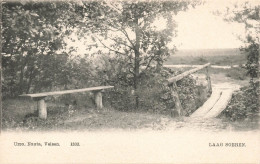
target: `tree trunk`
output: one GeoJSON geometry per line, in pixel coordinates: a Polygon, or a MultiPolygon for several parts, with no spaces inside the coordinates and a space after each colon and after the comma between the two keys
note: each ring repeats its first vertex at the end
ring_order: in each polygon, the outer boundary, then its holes
{"type": "Polygon", "coordinates": [[[27,84],[26,94],[28,94],[30,90],[33,78],[33,70],[30,71],[30,72],[28,86],[27,84]]]}
{"type": "Polygon", "coordinates": [[[23,90],[24,86],[23,87],[24,84],[24,80],[23,82],[24,76],[24,68],[22,65],[20,71],[19,85],[19,94],[23,94],[23,90]]]}
{"type": "Polygon", "coordinates": [[[24,60],[22,56],[20,59],[21,65],[20,72],[19,87],[19,94],[23,94],[25,86],[23,85],[25,85],[24,80],[24,69],[26,66],[29,59],[29,55],[25,57],[25,58],[24,60]]]}
{"type": "MultiPolygon", "coordinates": [[[[136,40],[135,49],[135,55],[134,62],[135,60],[134,69],[134,87],[135,91],[137,91],[139,87],[138,88],[139,83],[139,79],[140,67],[140,49],[139,51],[140,47],[140,30],[138,26],[138,19],[135,19],[136,26],[135,29],[136,40]]],[[[140,96],[136,95],[136,100],[135,98],[136,104],[136,108],[140,107],[139,106],[139,97],[140,96]]]]}

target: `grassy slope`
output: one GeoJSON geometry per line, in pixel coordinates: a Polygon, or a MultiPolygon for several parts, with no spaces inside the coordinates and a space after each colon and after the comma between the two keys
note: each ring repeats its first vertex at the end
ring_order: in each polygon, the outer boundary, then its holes
{"type": "MultiPolygon", "coordinates": [[[[221,65],[225,66],[236,65],[241,65],[246,63],[246,55],[240,52],[239,49],[211,49],[207,50],[183,50],[177,51],[175,55],[170,56],[168,60],[164,63],[167,64],[171,64],[175,65],[179,64],[190,65],[198,65],[203,64],[210,63],[213,65],[221,65]]],[[[238,67],[229,69],[214,68],[210,68],[209,70],[210,74],[225,74],[225,76],[235,80],[248,80],[248,78],[246,74],[246,70],[243,68],[238,67]]],[[[205,71],[203,70],[198,73],[202,73],[205,71]]]]}
{"type": "Polygon", "coordinates": [[[216,50],[212,49],[214,50],[183,50],[177,51],[175,55],[170,56],[168,60],[164,63],[167,64],[185,64],[189,65],[189,64],[193,65],[198,64],[204,64],[209,62],[214,65],[236,65],[245,64],[246,60],[246,55],[242,53],[237,49],[232,49],[216,50]]]}

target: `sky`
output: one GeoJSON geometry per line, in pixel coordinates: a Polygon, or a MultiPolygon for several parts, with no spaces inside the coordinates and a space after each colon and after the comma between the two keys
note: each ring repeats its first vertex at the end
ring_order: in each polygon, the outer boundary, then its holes
{"type": "Polygon", "coordinates": [[[175,19],[178,25],[178,31],[177,36],[174,40],[174,44],[176,45],[178,49],[211,49],[232,48],[236,48],[240,47],[243,43],[237,38],[238,35],[242,35],[245,33],[243,24],[236,23],[232,23],[224,21],[222,17],[214,15],[213,12],[217,10],[223,13],[227,6],[233,5],[231,1],[225,1],[219,0],[221,1],[208,1],[203,5],[198,6],[185,12],[181,12],[177,15],[175,19]]]}
{"type": "MultiPolygon", "coordinates": [[[[243,42],[238,39],[238,35],[243,37],[245,33],[244,24],[237,23],[233,22],[227,22],[223,20],[223,17],[219,16],[213,14],[214,11],[224,12],[227,7],[233,7],[235,3],[245,3],[240,0],[205,0],[205,4],[197,6],[186,11],[179,12],[179,13],[173,17],[177,24],[177,37],[173,38],[173,42],[169,44],[170,48],[174,44],[178,50],[185,49],[215,49],[234,48],[238,48],[242,46],[243,42]]],[[[78,47],[78,54],[86,52],[85,47],[82,42],[76,39],[76,42],[68,43],[72,46],[78,47]]],[[[158,24],[159,28],[165,27],[164,23],[160,21],[154,24],[158,24]]],[[[251,0],[250,3],[256,4],[260,4],[260,2],[255,0],[251,0]]]]}

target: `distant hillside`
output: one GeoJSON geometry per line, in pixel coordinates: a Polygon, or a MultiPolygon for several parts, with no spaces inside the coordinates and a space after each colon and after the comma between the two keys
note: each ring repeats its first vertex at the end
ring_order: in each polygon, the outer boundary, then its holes
{"type": "Polygon", "coordinates": [[[181,50],[170,56],[166,62],[163,64],[204,64],[210,62],[211,64],[218,65],[238,65],[245,64],[246,62],[246,55],[243,53],[238,49],[202,49],[200,50],[181,50]]]}
{"type": "Polygon", "coordinates": [[[226,55],[228,56],[241,54],[240,50],[237,48],[232,48],[228,49],[196,49],[190,50],[192,49],[183,50],[179,50],[173,55],[176,56],[226,56],[226,55]]]}

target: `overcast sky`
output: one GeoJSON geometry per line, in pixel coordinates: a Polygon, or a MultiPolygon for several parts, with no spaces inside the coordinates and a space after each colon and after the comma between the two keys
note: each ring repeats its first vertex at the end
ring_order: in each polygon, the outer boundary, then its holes
{"type": "Polygon", "coordinates": [[[244,31],[244,25],[237,23],[229,23],[224,21],[222,17],[214,15],[213,11],[219,10],[221,12],[225,10],[227,6],[232,6],[234,3],[234,1],[225,1],[220,0],[216,1],[207,1],[204,5],[198,6],[195,9],[191,9],[185,12],[181,12],[177,15],[176,19],[178,26],[178,36],[174,40],[175,45],[180,49],[199,49],[232,48],[236,48],[240,47],[243,43],[237,39],[237,35],[242,35],[243,37],[244,31]]]}
{"type": "MultiPolygon", "coordinates": [[[[217,16],[212,13],[216,11],[224,12],[227,7],[233,7],[235,3],[244,3],[244,0],[206,0],[205,4],[196,7],[187,11],[179,12],[174,18],[178,25],[177,30],[178,31],[177,36],[170,45],[175,45],[179,50],[184,49],[211,49],[234,48],[238,48],[244,44],[238,39],[238,35],[243,37],[245,33],[243,24],[226,22],[221,16],[217,16]]],[[[69,44],[72,46],[78,47],[78,51],[77,54],[82,54],[86,53],[85,47],[83,44],[83,42],[76,39],[76,42],[70,42],[69,44]]],[[[250,3],[260,5],[260,0],[249,0],[250,3]]],[[[163,28],[166,24],[162,22],[158,22],[157,24],[163,28]]]]}

